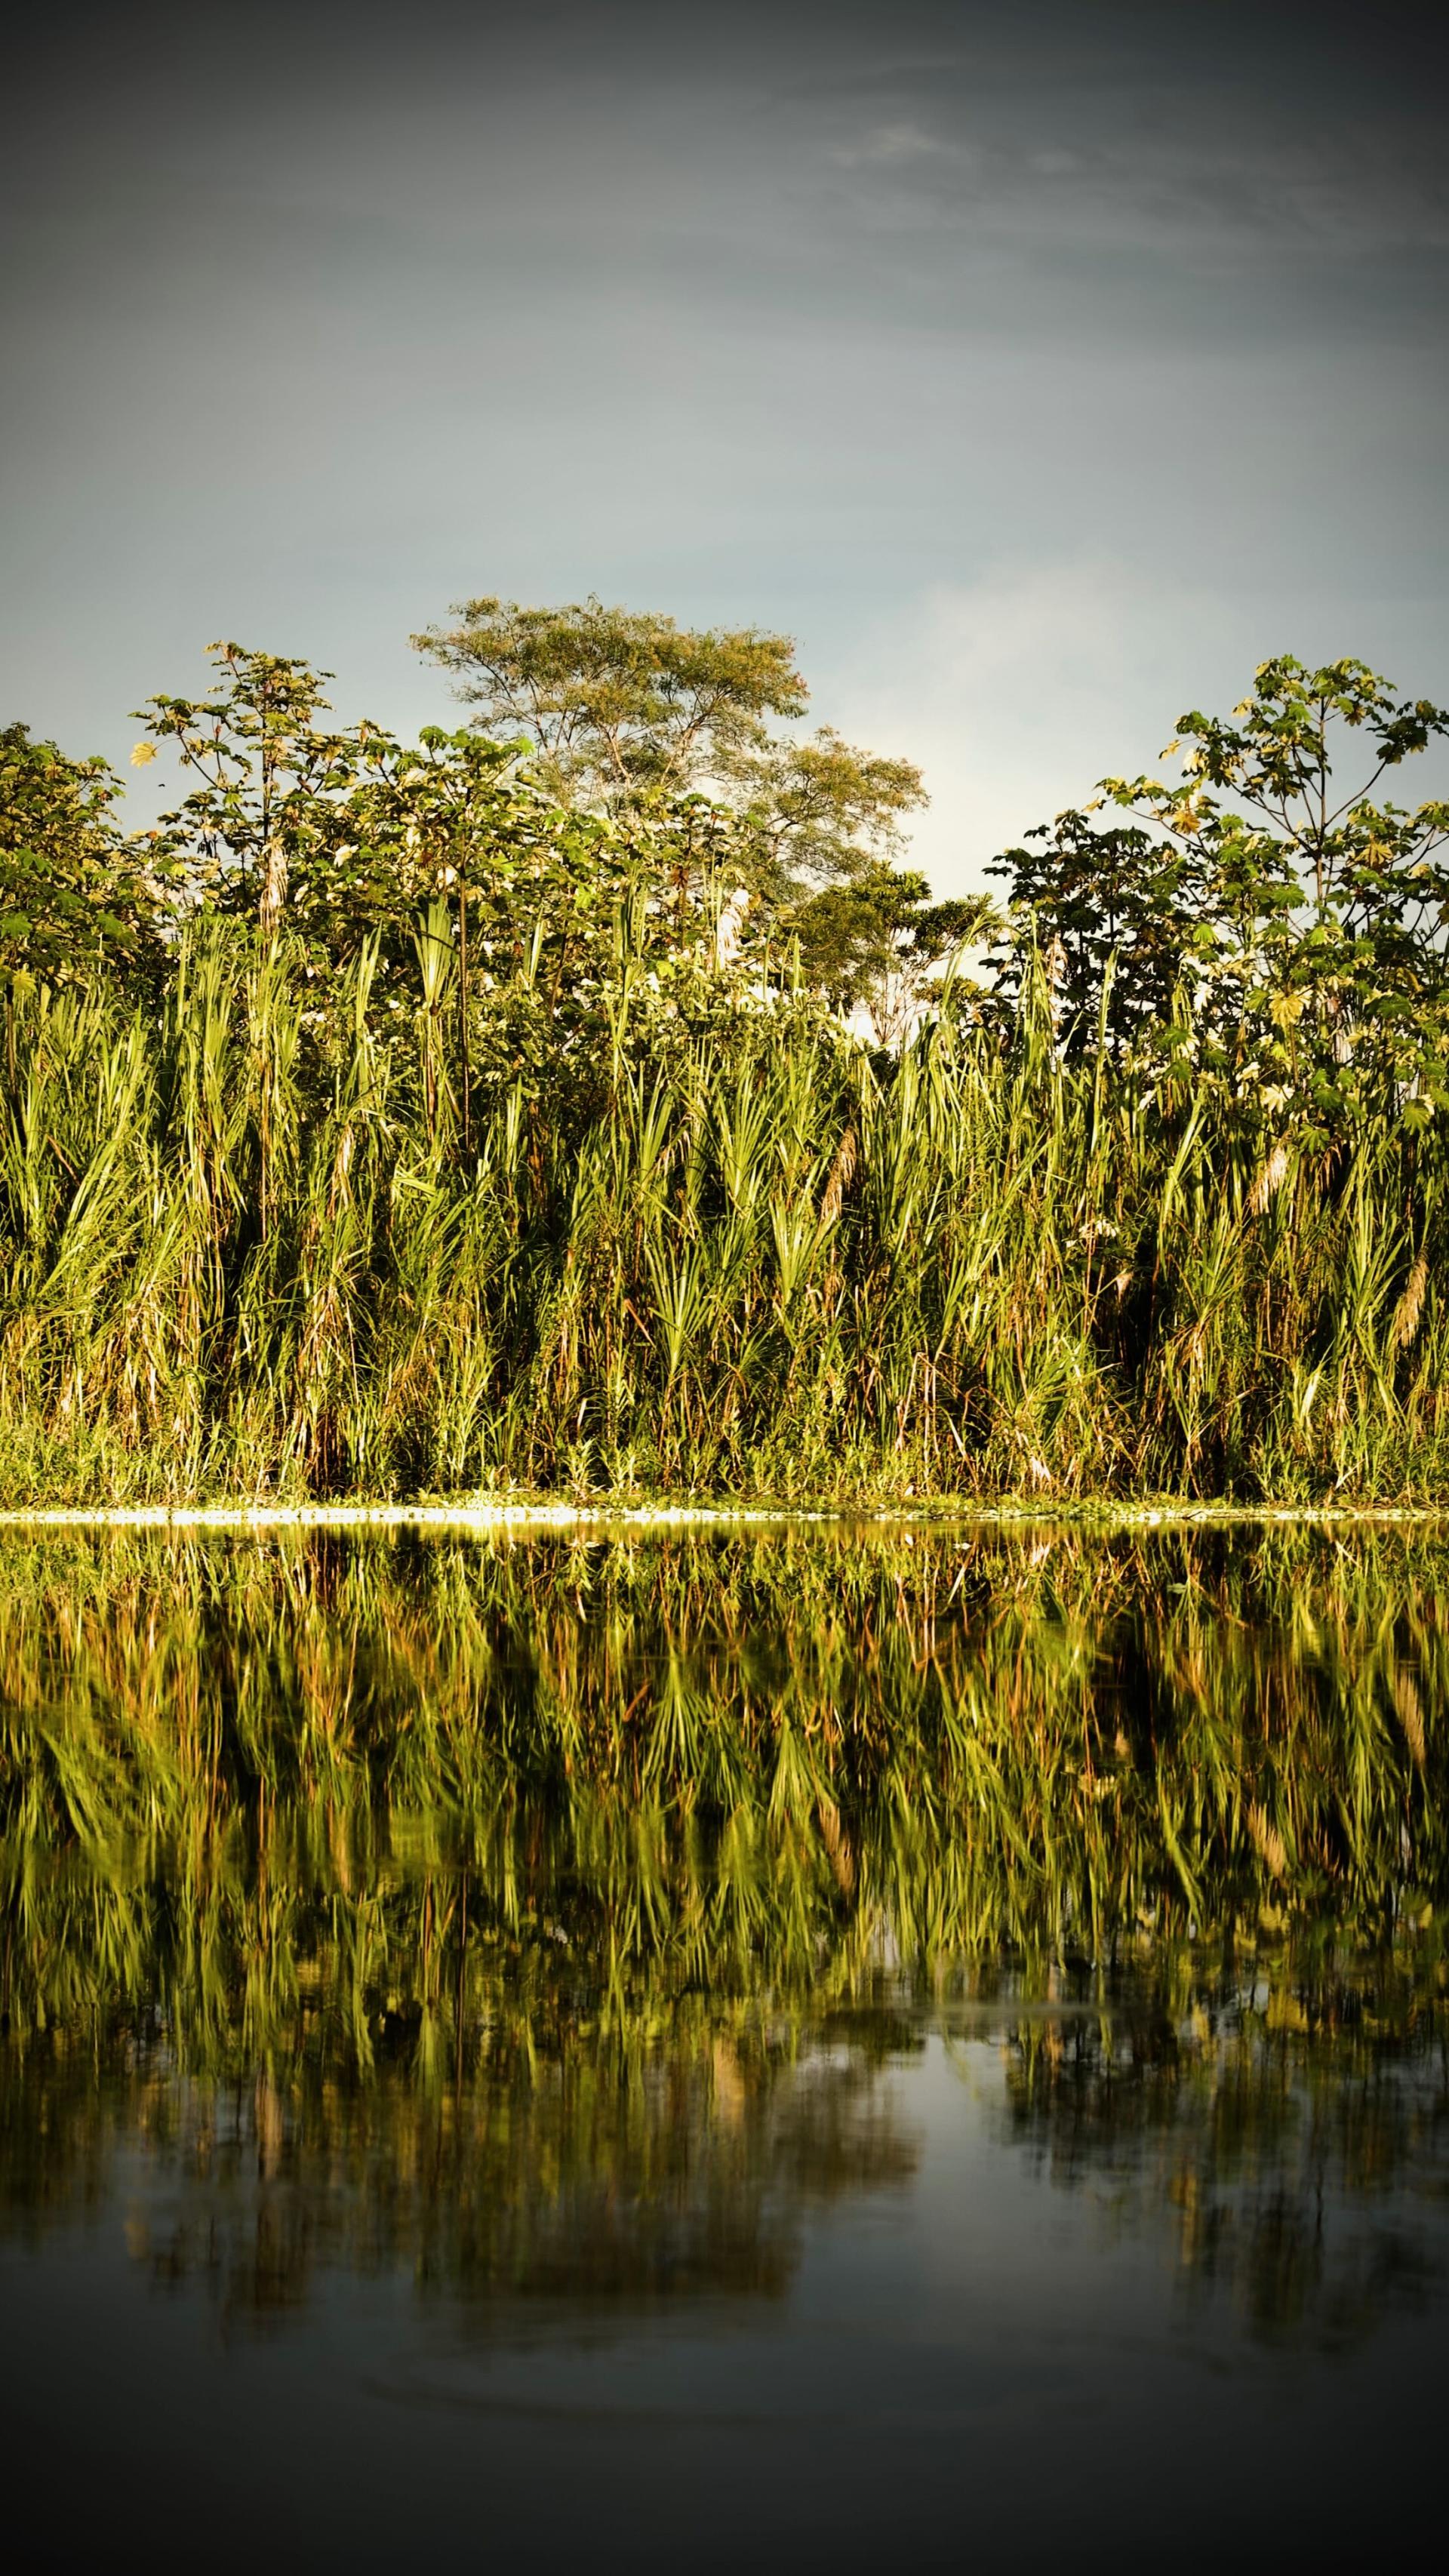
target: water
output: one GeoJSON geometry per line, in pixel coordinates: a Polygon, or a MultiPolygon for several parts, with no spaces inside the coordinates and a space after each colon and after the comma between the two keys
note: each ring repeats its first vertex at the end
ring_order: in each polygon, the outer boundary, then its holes
{"type": "Polygon", "coordinates": [[[864,2563],[878,2552],[1107,2564],[1146,2546],[1181,2562],[1397,2545],[1437,2457],[1449,2282],[1445,1548],[1429,1537],[766,1532],[704,1540],[7,1540],[0,1594],[0,1853],[4,1906],[0,2254],[7,2458],[45,2513],[26,2564],[70,2567],[91,2553],[380,2568],[427,2549],[482,2568],[516,2551],[660,2565],[864,2563]]]}

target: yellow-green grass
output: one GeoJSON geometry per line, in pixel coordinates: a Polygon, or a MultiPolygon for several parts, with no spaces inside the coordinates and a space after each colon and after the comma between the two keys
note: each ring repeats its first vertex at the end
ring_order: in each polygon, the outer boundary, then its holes
{"type": "Polygon", "coordinates": [[[611,1505],[923,1503],[1393,1505],[1449,1500],[1442,1150],[1434,1125],[1407,1132],[1391,1100],[1335,1137],[1278,1129],[1265,1102],[1203,1078],[1155,1088],[1102,1058],[1064,1063],[1040,993],[1009,1038],[950,1013],[885,1065],[812,1007],[737,1002],[700,1022],[664,1010],[622,959],[597,1042],[544,1076],[497,1049],[476,1080],[467,1153],[424,1026],[375,1004],[367,956],[321,1007],[297,959],[211,930],[180,957],[164,1010],[139,1013],[112,989],[10,992],[0,1047],[0,1500],[9,1505],[285,1505],[370,1496],[375,1506],[469,1494],[611,1505]]]}

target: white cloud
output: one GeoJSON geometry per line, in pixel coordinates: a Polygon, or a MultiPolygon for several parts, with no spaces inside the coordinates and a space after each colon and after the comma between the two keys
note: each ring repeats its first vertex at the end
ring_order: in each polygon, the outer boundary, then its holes
{"type": "MultiPolygon", "coordinates": [[[[1259,588],[1197,572],[1145,571],[1122,557],[1084,554],[1028,565],[998,567],[974,584],[940,584],[864,636],[860,651],[831,671],[810,660],[817,707],[850,739],[920,763],[933,803],[912,834],[912,856],[942,897],[987,885],[985,862],[1070,806],[1085,806],[1103,774],[1156,773],[1180,712],[1195,707],[1227,714],[1267,655],[1288,649],[1311,664],[1356,651],[1407,693],[1444,695],[1442,649],[1431,604],[1303,591],[1289,604],[1276,582],[1259,588]]],[[[1440,749],[1401,772],[1394,791],[1406,804],[1449,793],[1449,755],[1440,749]]]]}
{"type": "Polygon", "coordinates": [[[914,123],[897,121],[871,129],[859,142],[837,147],[830,156],[836,162],[847,167],[892,165],[937,155],[946,148],[933,136],[914,123]]]}
{"type": "Polygon", "coordinates": [[[1102,773],[1152,767],[1184,705],[1234,701],[1266,646],[1246,638],[1256,619],[1186,586],[1152,584],[1120,561],[1082,557],[1035,567],[997,570],[973,586],[943,585],[930,590],[888,628],[874,629],[859,660],[822,677],[816,698],[849,737],[918,760],[933,802],[913,834],[913,854],[942,895],[982,884],[985,861],[1067,806],[1086,803],[1102,773]]]}

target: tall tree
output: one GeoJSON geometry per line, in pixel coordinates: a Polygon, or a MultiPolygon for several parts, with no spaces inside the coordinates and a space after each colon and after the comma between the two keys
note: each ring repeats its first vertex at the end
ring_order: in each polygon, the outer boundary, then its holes
{"type": "Polygon", "coordinates": [[[541,773],[558,794],[577,804],[628,812],[702,788],[732,807],[747,825],[738,846],[759,892],[776,898],[858,872],[897,849],[902,818],[926,801],[919,771],[909,763],[856,750],[828,727],[807,740],[771,729],[771,718],[789,723],[803,713],[809,697],[790,639],[757,628],[684,630],[671,618],[607,607],[595,599],[558,608],[525,607],[486,596],[461,603],[451,612],[457,622],[414,637],[415,646],[450,671],[483,733],[522,732],[537,746],[541,773]]]}
{"type": "Polygon", "coordinates": [[[455,624],[413,637],[416,648],[451,671],[480,731],[524,733],[538,746],[541,770],[560,793],[584,803],[632,799],[647,791],[685,792],[759,746],[768,716],[797,717],[809,698],[789,639],[754,629],[689,631],[670,618],[606,607],[596,599],[559,608],[527,607],[484,596],[454,606],[455,624]]]}

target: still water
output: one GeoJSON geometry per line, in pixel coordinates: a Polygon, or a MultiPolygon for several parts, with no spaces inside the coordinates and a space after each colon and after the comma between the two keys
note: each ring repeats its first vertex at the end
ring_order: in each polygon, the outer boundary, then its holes
{"type": "Polygon", "coordinates": [[[1423,1535],[765,1531],[746,1538],[282,1541],[9,1536],[0,1559],[0,2342],[9,2491],[47,2500],[22,2562],[387,2567],[445,2549],[451,2564],[862,2564],[879,2556],[1104,2565],[1148,2551],[1191,2565],[1395,2546],[1432,2502],[1449,2346],[1448,1547],[1423,1535]]]}

